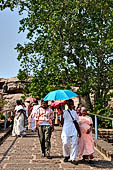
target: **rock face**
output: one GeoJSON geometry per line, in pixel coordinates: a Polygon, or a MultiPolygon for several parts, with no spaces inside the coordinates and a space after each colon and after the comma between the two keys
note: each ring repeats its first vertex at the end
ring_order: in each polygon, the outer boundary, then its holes
{"type": "Polygon", "coordinates": [[[3,98],[5,102],[4,109],[9,109],[14,108],[16,104],[16,100],[21,99],[22,98],[20,97],[24,95],[22,93],[18,93],[16,94],[5,94],[3,97],[3,98]]]}
{"type": "Polygon", "coordinates": [[[23,92],[24,84],[25,83],[17,79],[19,78],[16,77],[12,77],[14,78],[5,79],[1,79],[0,82],[0,88],[3,89],[3,92],[6,93],[10,94],[21,93],[23,92]]]}
{"type": "Polygon", "coordinates": [[[1,98],[5,104],[3,109],[9,109],[15,106],[16,102],[17,99],[21,99],[21,96],[23,96],[23,90],[25,82],[24,81],[20,81],[17,77],[14,77],[10,78],[6,78],[8,79],[0,78],[0,90],[1,98]]]}
{"type": "MultiPolygon", "coordinates": [[[[16,102],[16,100],[21,99],[21,98],[23,95],[23,91],[25,83],[28,83],[24,81],[20,81],[17,77],[13,77],[11,78],[0,78],[0,101],[2,101],[3,100],[5,104],[3,109],[9,109],[15,106],[16,102]]],[[[76,107],[77,107],[77,106],[80,100],[82,102],[84,106],[88,107],[85,97],[81,96],[77,96],[79,97],[74,98],[74,103],[76,107]]],[[[75,92],[77,91],[78,87],[71,87],[71,89],[75,92]]],[[[109,103],[110,106],[113,106],[113,98],[111,98],[111,101],[109,103]]],[[[95,96],[91,96],[92,103],[93,103],[94,97],[95,96]]],[[[113,90],[111,91],[109,92],[113,92],[113,90]]],[[[29,79],[28,82],[30,81],[29,79]]]]}

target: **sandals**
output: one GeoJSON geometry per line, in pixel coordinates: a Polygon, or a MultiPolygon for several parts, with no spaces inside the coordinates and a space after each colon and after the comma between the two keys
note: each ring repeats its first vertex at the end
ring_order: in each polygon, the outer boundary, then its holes
{"type": "Polygon", "coordinates": [[[74,160],[71,160],[71,163],[75,165],[78,165],[78,161],[74,160]]]}
{"type": "Polygon", "coordinates": [[[70,157],[69,155],[68,157],[66,157],[64,158],[64,162],[68,162],[68,161],[70,157]]]}

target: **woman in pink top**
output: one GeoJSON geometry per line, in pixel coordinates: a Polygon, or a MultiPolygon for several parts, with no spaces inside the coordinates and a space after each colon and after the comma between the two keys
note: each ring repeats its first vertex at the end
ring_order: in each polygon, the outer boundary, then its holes
{"type": "Polygon", "coordinates": [[[82,107],[81,110],[81,114],[83,115],[79,116],[79,122],[80,120],[79,124],[81,132],[81,138],[79,138],[78,153],[80,157],[82,156],[84,160],[87,159],[88,159],[88,160],[93,158],[94,148],[94,144],[92,134],[92,129],[93,123],[92,118],[86,115],[87,113],[87,111],[85,107],[82,107]]]}

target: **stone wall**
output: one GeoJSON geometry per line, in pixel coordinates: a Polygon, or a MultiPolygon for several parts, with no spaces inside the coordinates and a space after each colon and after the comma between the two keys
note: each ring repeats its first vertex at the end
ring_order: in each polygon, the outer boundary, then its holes
{"type": "Polygon", "coordinates": [[[109,143],[112,143],[113,145],[113,129],[105,129],[99,128],[98,131],[98,136],[109,143]]]}

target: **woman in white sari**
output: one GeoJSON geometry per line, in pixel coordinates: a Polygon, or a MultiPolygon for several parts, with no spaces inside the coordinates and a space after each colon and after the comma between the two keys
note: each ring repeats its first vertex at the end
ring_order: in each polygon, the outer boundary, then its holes
{"type": "Polygon", "coordinates": [[[25,112],[22,106],[21,106],[19,110],[18,110],[16,115],[15,115],[13,128],[12,135],[13,136],[25,136],[26,135],[25,132],[24,123],[25,125],[25,113],[23,112],[25,112]]]}

